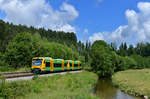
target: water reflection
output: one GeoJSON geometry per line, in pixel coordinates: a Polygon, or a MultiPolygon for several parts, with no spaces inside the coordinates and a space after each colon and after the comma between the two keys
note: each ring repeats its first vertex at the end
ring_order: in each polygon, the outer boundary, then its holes
{"type": "Polygon", "coordinates": [[[96,95],[101,97],[103,99],[142,99],[138,97],[129,96],[129,95],[122,92],[118,89],[113,86],[111,80],[112,79],[104,78],[103,79],[99,79],[99,80],[96,87],[95,92],[96,95]]]}

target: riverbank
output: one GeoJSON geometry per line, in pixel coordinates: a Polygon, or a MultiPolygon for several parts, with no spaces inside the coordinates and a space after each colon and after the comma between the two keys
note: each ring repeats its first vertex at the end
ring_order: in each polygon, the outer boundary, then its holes
{"type": "Polygon", "coordinates": [[[147,97],[150,97],[150,69],[143,69],[141,70],[130,70],[118,72],[112,76],[112,78],[113,84],[120,88],[121,90],[129,94],[131,94],[135,96],[140,96],[144,97],[148,99],[147,97]]]}
{"type": "Polygon", "coordinates": [[[40,77],[35,76],[33,80],[27,81],[21,81],[9,82],[5,82],[5,80],[1,80],[3,81],[0,83],[0,97],[4,98],[15,99],[54,99],[93,99],[98,99],[98,97],[90,93],[91,89],[92,90],[98,79],[97,75],[93,73],[84,71],[85,72],[70,74],[72,73],[68,73],[65,75],[58,75],[47,77],[40,77]]]}

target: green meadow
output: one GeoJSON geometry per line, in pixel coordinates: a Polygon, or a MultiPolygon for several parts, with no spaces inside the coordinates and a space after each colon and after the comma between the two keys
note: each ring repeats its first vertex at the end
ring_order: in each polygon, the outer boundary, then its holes
{"type": "Polygon", "coordinates": [[[142,69],[140,70],[131,70],[123,71],[116,73],[112,76],[113,83],[117,86],[123,91],[130,94],[137,96],[146,96],[150,97],[150,69],[142,69]]]}
{"type": "Polygon", "coordinates": [[[97,99],[99,98],[95,96],[91,93],[90,93],[93,88],[94,88],[98,78],[97,75],[91,72],[89,72],[83,71],[85,72],[76,73],[70,74],[72,73],[68,73],[65,75],[57,75],[46,77],[40,77],[36,76],[32,78],[34,79],[27,81],[20,81],[6,82],[3,77],[0,84],[0,96],[1,98],[10,99],[97,99]]]}

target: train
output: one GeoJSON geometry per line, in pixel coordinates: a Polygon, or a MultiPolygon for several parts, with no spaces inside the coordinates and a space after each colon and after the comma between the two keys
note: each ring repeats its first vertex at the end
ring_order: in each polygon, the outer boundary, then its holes
{"type": "Polygon", "coordinates": [[[33,57],[32,59],[32,63],[31,72],[34,73],[45,73],[50,72],[65,71],[75,70],[79,70],[83,67],[81,67],[81,62],[77,60],[76,61],[70,60],[58,59],[54,59],[50,57],[33,57]]]}

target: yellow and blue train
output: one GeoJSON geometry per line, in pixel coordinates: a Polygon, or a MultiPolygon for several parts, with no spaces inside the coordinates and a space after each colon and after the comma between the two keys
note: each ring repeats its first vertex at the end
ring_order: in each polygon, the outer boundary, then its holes
{"type": "Polygon", "coordinates": [[[54,59],[50,57],[35,57],[33,58],[32,59],[32,66],[31,70],[33,73],[37,73],[52,72],[59,71],[74,70],[80,70],[81,68],[81,62],[79,61],[68,60],[60,59],[54,59]]]}

